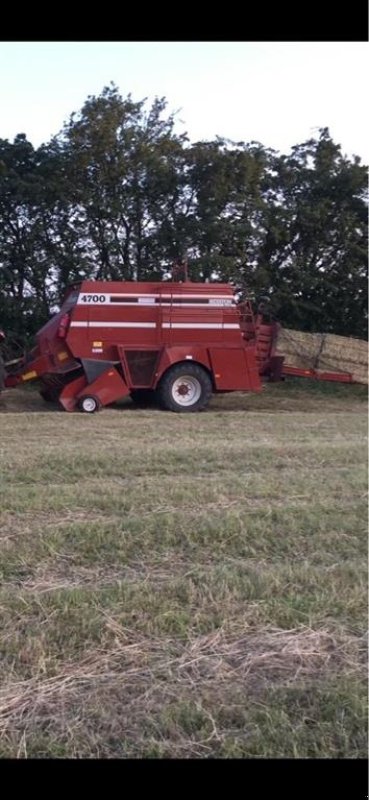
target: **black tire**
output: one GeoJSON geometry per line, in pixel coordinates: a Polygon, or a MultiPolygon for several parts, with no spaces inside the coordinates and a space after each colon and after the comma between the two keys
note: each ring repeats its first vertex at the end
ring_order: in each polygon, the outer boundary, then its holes
{"type": "Polygon", "coordinates": [[[48,403],[58,403],[59,391],[54,389],[44,388],[46,389],[41,389],[39,393],[43,400],[48,403]]]}
{"type": "Polygon", "coordinates": [[[78,407],[81,412],[90,414],[95,413],[99,411],[101,407],[100,401],[92,395],[86,395],[81,398],[78,402],[78,407]]]}
{"type": "Polygon", "coordinates": [[[155,404],[157,399],[155,390],[145,389],[138,389],[130,391],[130,396],[134,404],[138,407],[144,408],[147,407],[151,407],[155,404]]]}
{"type": "Polygon", "coordinates": [[[168,410],[179,413],[201,411],[208,405],[212,394],[212,382],[206,370],[199,365],[188,362],[175,365],[168,370],[163,377],[158,388],[158,395],[162,406],[168,410]]]}

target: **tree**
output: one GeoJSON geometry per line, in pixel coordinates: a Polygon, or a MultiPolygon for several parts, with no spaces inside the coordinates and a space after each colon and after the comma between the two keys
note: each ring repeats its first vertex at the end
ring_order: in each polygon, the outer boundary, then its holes
{"type": "Polygon", "coordinates": [[[37,157],[34,149],[23,133],[15,138],[13,145],[6,140],[0,140],[0,220],[1,242],[0,281],[0,315],[4,328],[20,332],[28,314],[32,312],[36,325],[48,312],[45,293],[45,275],[41,275],[39,252],[40,246],[40,223],[38,213],[38,205],[42,187],[37,172],[37,157]]]}
{"type": "Polygon", "coordinates": [[[73,214],[78,215],[90,275],[96,279],[139,280],[154,274],[161,275],[165,270],[164,260],[157,247],[158,231],[164,220],[163,207],[171,196],[176,193],[180,184],[177,161],[181,161],[184,138],[173,134],[174,121],[172,116],[162,119],[166,104],[164,99],[156,99],[149,110],[145,112],[144,101],[134,103],[129,95],[124,101],[114,85],[104,89],[100,97],[89,97],[79,114],[72,116],[58,140],[68,164],[68,176],[73,214]]]}
{"type": "Polygon", "coordinates": [[[175,134],[175,116],[166,114],[166,100],[158,98],[151,104],[122,97],[114,84],[89,99],[50,142],[35,150],[22,133],[12,143],[0,139],[0,316],[2,327],[30,337],[60,303],[67,286],[84,278],[115,280],[162,280],[177,257],[188,256],[191,280],[227,280],[254,297],[268,293],[277,316],[285,326],[364,337],[367,331],[367,169],[358,158],[348,159],[324,128],[317,137],[293,147],[289,155],[280,154],[257,143],[232,142],[221,138],[191,144],[186,135],[175,134]]]}
{"type": "Polygon", "coordinates": [[[340,146],[333,142],[327,129],[322,129],[318,139],[293,147],[290,156],[277,156],[274,161],[275,174],[270,187],[264,226],[264,241],[260,249],[257,267],[269,275],[269,288],[277,311],[284,324],[305,330],[332,332],[348,336],[365,336],[367,331],[367,169],[356,157],[353,162],[342,155],[340,146]]]}

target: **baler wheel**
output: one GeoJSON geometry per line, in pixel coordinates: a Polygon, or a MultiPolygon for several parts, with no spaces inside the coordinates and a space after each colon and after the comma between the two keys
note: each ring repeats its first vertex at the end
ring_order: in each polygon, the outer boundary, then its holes
{"type": "Polygon", "coordinates": [[[212,395],[212,385],[211,380],[206,370],[199,365],[186,362],[188,363],[175,365],[167,371],[162,379],[158,389],[159,398],[164,408],[176,412],[189,412],[200,411],[206,407],[212,395]]]}
{"type": "Polygon", "coordinates": [[[85,413],[94,413],[100,410],[101,406],[100,402],[97,398],[93,396],[85,395],[78,401],[78,406],[79,410],[85,413]]]}

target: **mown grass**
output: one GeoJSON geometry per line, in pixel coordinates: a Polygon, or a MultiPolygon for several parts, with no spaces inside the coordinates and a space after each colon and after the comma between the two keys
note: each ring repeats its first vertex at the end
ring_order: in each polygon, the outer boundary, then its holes
{"type": "Polygon", "coordinates": [[[173,415],[154,410],[134,410],[128,402],[95,416],[69,415],[44,406],[35,391],[9,391],[0,398],[0,616],[0,757],[200,757],[365,757],[367,752],[366,721],[367,533],[366,390],[362,387],[291,381],[267,387],[261,396],[232,395],[214,398],[209,411],[196,415],[173,415]]]}

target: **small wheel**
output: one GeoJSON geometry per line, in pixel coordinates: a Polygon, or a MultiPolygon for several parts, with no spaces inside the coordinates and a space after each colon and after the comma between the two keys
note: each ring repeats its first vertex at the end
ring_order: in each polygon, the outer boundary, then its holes
{"type": "Polygon", "coordinates": [[[154,405],[156,400],[156,393],[154,390],[146,389],[138,389],[130,391],[130,396],[132,400],[135,405],[142,408],[149,407],[154,405]]]}
{"type": "Polygon", "coordinates": [[[85,413],[89,413],[91,414],[99,411],[100,407],[100,403],[96,397],[92,396],[83,396],[78,402],[78,406],[79,410],[85,413]]]}
{"type": "Polygon", "coordinates": [[[158,392],[160,400],[164,408],[176,412],[190,412],[199,411],[205,408],[209,401],[212,393],[212,384],[209,376],[205,369],[198,365],[186,363],[173,366],[164,376],[160,384],[158,392]]]}

